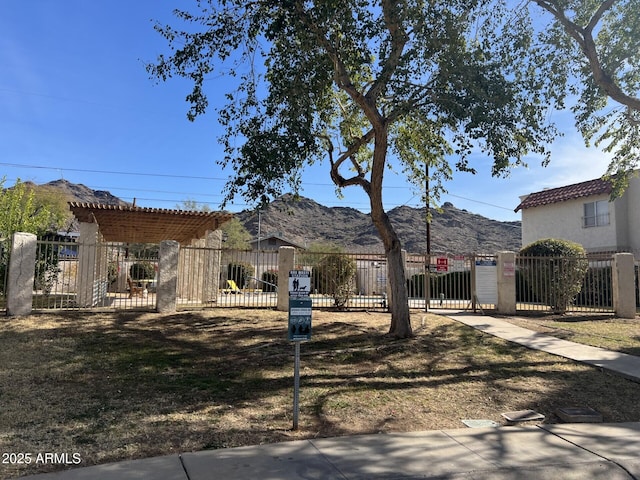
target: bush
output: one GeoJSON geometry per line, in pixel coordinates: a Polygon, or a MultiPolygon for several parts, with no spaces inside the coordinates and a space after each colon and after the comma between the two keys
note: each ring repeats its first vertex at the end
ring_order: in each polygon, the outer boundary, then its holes
{"type": "Polygon", "coordinates": [[[340,309],[345,308],[350,297],[355,291],[356,262],[348,255],[332,252],[317,257],[316,262],[312,270],[312,289],[317,292],[329,295],[333,297],[335,306],[340,309]]]}
{"type": "Polygon", "coordinates": [[[550,306],[555,313],[564,313],[580,291],[588,268],[585,249],[579,244],[562,239],[543,239],[524,247],[519,254],[527,259],[522,262],[521,270],[525,281],[535,296],[542,302],[550,306]]]}
{"type": "Polygon", "coordinates": [[[271,270],[263,272],[262,277],[262,282],[261,287],[264,292],[276,292],[276,287],[278,283],[278,272],[276,271],[271,270]]]}
{"type": "Polygon", "coordinates": [[[152,263],[147,261],[133,263],[129,269],[129,273],[132,280],[150,280],[155,278],[155,268],[152,263]]]}
{"type": "Polygon", "coordinates": [[[227,280],[233,280],[239,288],[243,288],[247,285],[249,277],[253,276],[253,266],[247,263],[241,262],[237,263],[229,263],[227,269],[227,280]]]}

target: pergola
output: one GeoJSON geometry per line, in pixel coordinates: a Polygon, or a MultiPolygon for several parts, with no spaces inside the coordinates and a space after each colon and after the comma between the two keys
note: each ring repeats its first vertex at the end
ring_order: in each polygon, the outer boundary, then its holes
{"type": "Polygon", "coordinates": [[[232,218],[233,214],[222,212],[203,212],[102,204],[75,202],[69,202],[70,209],[78,221],[84,223],[96,223],[104,240],[108,242],[151,243],[159,243],[165,240],[174,240],[183,245],[189,244],[192,240],[203,238],[207,231],[215,231],[224,223],[232,218]]]}

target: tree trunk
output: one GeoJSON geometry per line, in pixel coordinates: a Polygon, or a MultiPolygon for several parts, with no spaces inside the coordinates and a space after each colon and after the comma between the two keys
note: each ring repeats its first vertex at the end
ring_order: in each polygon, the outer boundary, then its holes
{"type": "Polygon", "coordinates": [[[401,243],[384,209],[382,199],[382,184],[385,166],[388,140],[386,126],[378,124],[376,130],[371,179],[371,188],[369,192],[372,220],[383,242],[387,261],[387,273],[390,290],[391,321],[389,334],[397,338],[407,338],[413,335],[410,319],[407,289],[401,243]]]}
{"type": "Polygon", "coordinates": [[[390,287],[390,297],[389,301],[392,315],[389,334],[397,338],[407,338],[413,335],[410,319],[405,273],[401,244],[397,235],[386,214],[382,209],[376,212],[372,211],[373,221],[383,241],[387,262],[387,270],[388,280],[390,287]]]}

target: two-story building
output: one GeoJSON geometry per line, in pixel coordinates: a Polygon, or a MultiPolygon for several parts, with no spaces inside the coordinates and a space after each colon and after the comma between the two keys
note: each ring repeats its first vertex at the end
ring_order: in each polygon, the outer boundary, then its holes
{"type": "Polygon", "coordinates": [[[545,238],[560,238],[576,242],[584,246],[587,252],[633,252],[638,257],[640,253],[640,178],[632,176],[628,188],[622,196],[610,202],[612,187],[610,182],[602,179],[597,179],[556,188],[542,190],[521,197],[521,202],[514,211],[522,211],[522,245],[525,246],[537,240],[545,238]]]}

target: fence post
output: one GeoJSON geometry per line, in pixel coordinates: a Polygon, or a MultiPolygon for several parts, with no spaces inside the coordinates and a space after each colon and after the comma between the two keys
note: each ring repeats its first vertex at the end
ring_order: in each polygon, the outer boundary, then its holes
{"type": "Polygon", "coordinates": [[[99,227],[97,223],[80,222],[79,227],[79,239],[77,285],[77,296],[76,300],[79,307],[92,307],[95,303],[97,299],[94,293],[94,286],[98,276],[99,267],[98,262],[99,227]]]}
{"type": "Polygon", "coordinates": [[[7,316],[23,316],[28,315],[32,312],[33,294],[33,289],[35,270],[37,243],[37,238],[35,234],[18,232],[13,234],[11,248],[7,281],[7,301],[6,312],[7,316]]]}
{"type": "Polygon", "coordinates": [[[636,312],[635,289],[634,255],[631,253],[619,253],[614,255],[612,269],[613,306],[616,316],[620,318],[635,318],[636,312]]]}
{"type": "Polygon", "coordinates": [[[156,311],[160,313],[170,313],[176,311],[177,297],[177,282],[180,245],[177,241],[169,240],[165,240],[160,243],[159,251],[158,270],[158,282],[156,292],[156,311]]]}
{"type": "Polygon", "coordinates": [[[277,311],[288,311],[289,307],[289,296],[288,289],[289,271],[294,269],[294,261],[295,247],[282,246],[284,247],[279,247],[278,264],[278,282],[277,305],[277,311]]]}
{"type": "Polygon", "coordinates": [[[515,274],[515,252],[504,251],[497,254],[498,270],[497,272],[498,276],[497,280],[498,294],[497,312],[501,314],[512,315],[516,313],[516,297],[515,274]]]}

